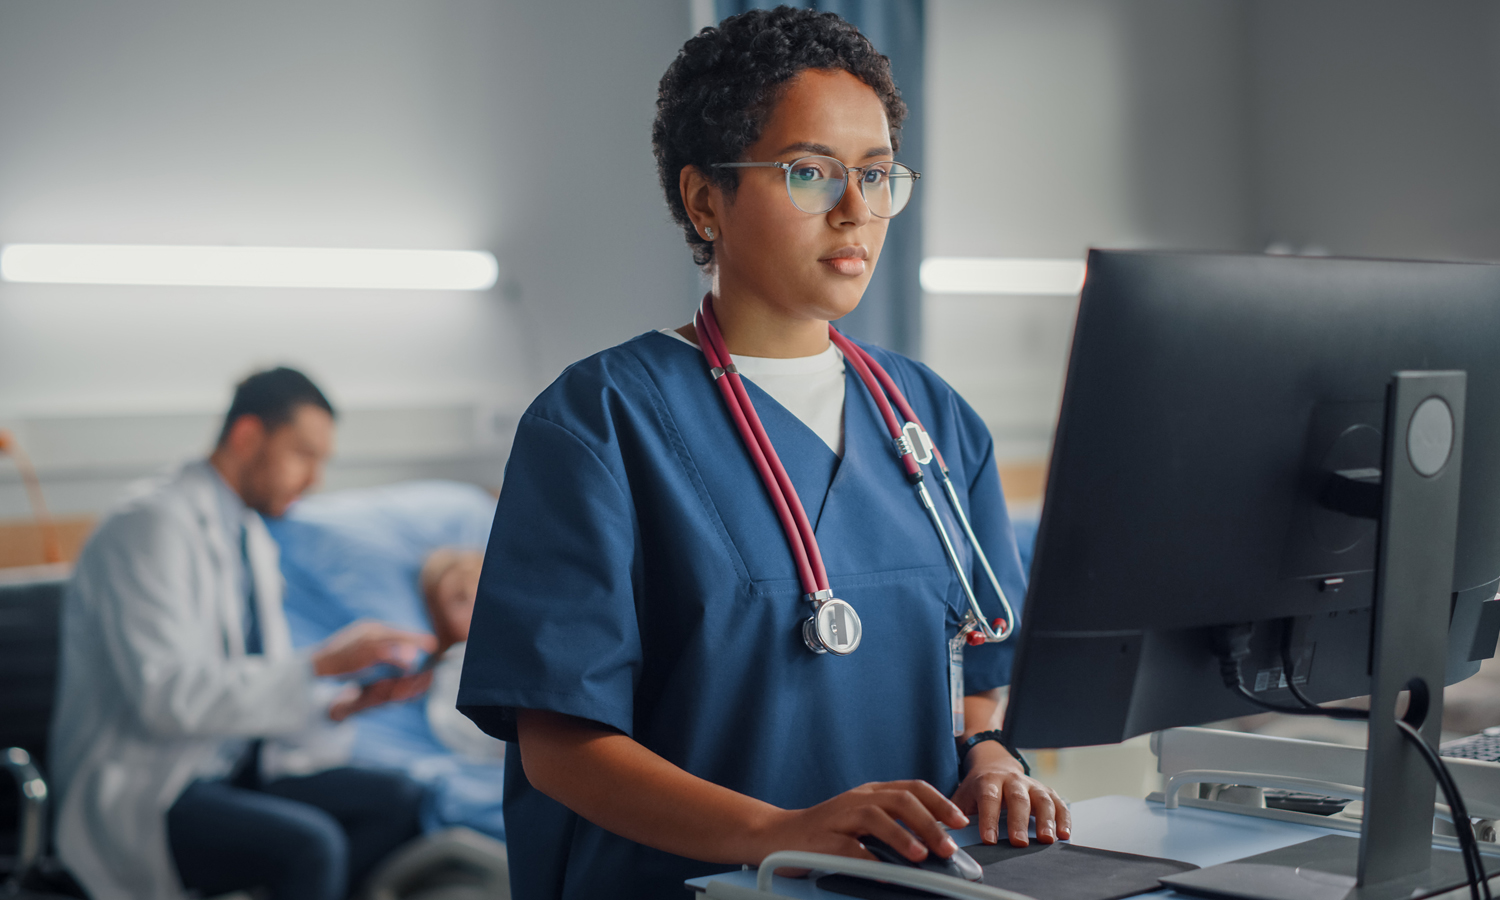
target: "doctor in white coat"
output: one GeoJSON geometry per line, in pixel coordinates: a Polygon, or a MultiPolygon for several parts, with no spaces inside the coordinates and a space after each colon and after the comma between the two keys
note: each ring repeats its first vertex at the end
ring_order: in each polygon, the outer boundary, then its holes
{"type": "Polygon", "coordinates": [[[95,899],[181,897],[188,888],[206,895],[251,888],[269,890],[272,897],[342,898],[390,849],[416,835],[421,789],[396,774],[345,769],[278,779],[261,768],[262,739],[299,733],[381,702],[411,698],[426,688],[425,674],[391,678],[330,697],[315,680],[389,663],[407,669],[423,651],[432,652],[432,638],[369,622],[353,624],[310,652],[293,652],[282,608],[278,551],[260,515],[278,516],[319,477],[333,442],[333,409],[317,388],[298,371],[282,368],[256,374],[239,385],[217,447],[209,459],[191,464],[129,501],[102,523],[81,555],[64,604],[59,695],[53,725],[51,768],[60,795],[57,840],[61,858],[95,899]]]}

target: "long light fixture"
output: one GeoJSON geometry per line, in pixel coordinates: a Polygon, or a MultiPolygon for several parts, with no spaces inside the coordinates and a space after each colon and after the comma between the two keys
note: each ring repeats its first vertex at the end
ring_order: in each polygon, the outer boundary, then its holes
{"type": "Polygon", "coordinates": [[[479,251],[210,246],[67,244],[11,244],[0,248],[0,280],[22,283],[230,287],[388,289],[480,291],[493,287],[498,277],[498,263],[491,253],[479,251]]]}
{"type": "Polygon", "coordinates": [[[919,271],[922,289],[930,293],[951,294],[1030,295],[1077,295],[1082,287],[1085,275],[1085,262],[1075,259],[974,258],[950,258],[937,257],[924,260],[919,271]]]}

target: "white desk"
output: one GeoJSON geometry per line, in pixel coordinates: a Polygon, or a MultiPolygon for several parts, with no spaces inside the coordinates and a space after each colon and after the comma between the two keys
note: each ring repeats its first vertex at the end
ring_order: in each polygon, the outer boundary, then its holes
{"type": "MultiPolygon", "coordinates": [[[[1161,804],[1139,799],[1111,796],[1078,802],[1071,806],[1074,821],[1072,843],[1084,846],[1183,861],[1204,867],[1245,857],[1330,834],[1350,835],[1347,831],[1189,807],[1167,810],[1161,804]]],[[[824,900],[848,900],[838,895],[818,890],[809,880],[776,877],[772,896],[824,900]]],[[[752,870],[690,880],[687,885],[701,890],[710,880],[719,880],[754,889],[756,873],[752,870]]],[[[977,829],[972,826],[952,833],[960,847],[978,843],[977,829]]],[[[1161,890],[1141,897],[1179,897],[1173,891],[1161,890]]]]}

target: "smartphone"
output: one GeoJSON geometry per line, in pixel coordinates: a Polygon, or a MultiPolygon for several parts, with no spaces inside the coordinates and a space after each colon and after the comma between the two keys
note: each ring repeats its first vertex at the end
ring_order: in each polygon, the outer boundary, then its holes
{"type": "Polygon", "coordinates": [[[379,663],[360,670],[351,676],[351,680],[362,687],[366,687],[378,681],[421,673],[427,671],[436,664],[437,659],[441,654],[425,655],[418,665],[409,668],[405,668],[389,663],[379,663]]]}

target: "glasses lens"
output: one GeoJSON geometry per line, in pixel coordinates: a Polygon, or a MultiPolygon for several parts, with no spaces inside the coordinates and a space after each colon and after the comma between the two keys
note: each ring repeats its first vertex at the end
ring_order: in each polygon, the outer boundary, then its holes
{"type": "Polygon", "coordinates": [[[910,200],[915,179],[914,171],[902,164],[893,162],[872,165],[863,174],[861,185],[862,192],[871,212],[878,217],[890,218],[902,211],[910,200]]]}
{"type": "Polygon", "coordinates": [[[807,213],[819,214],[827,212],[837,205],[847,184],[847,170],[838,160],[827,157],[814,156],[797,160],[787,172],[787,189],[793,204],[800,210],[807,213]]]}

